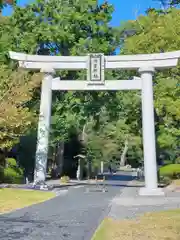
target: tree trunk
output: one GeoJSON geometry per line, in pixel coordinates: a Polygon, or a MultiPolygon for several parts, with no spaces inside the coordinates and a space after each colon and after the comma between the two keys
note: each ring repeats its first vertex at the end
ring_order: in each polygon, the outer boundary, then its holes
{"type": "Polygon", "coordinates": [[[101,161],[101,168],[99,169],[101,169],[100,173],[103,174],[104,172],[104,163],[105,162],[101,161]]]}
{"type": "Polygon", "coordinates": [[[56,159],[57,169],[57,173],[59,177],[62,173],[63,168],[64,156],[64,142],[59,142],[58,147],[56,159]]]}
{"type": "Polygon", "coordinates": [[[85,123],[83,127],[81,138],[81,141],[84,142],[85,141],[85,137],[86,133],[85,134],[86,126],[88,124],[85,123]]]}
{"type": "Polygon", "coordinates": [[[125,140],[124,148],[122,153],[120,163],[120,167],[121,167],[125,166],[126,162],[126,156],[128,149],[128,140],[125,140]]]}
{"type": "Polygon", "coordinates": [[[92,161],[89,157],[87,163],[87,178],[90,179],[92,174],[92,161]]]}

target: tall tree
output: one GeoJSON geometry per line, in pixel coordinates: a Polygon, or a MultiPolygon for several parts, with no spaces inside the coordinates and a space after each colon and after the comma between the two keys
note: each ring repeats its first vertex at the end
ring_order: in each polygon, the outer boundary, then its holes
{"type": "MultiPolygon", "coordinates": [[[[98,6],[96,0],[87,0],[83,1],[77,0],[72,2],[51,0],[47,2],[39,0],[34,3],[29,5],[25,8],[15,7],[14,13],[11,19],[11,24],[13,31],[13,41],[12,50],[36,54],[61,55],[84,55],[90,52],[102,52],[107,55],[115,54],[115,50],[119,43],[119,34],[117,29],[110,27],[109,24],[113,10],[113,6],[106,3],[99,5],[98,6]]],[[[98,101],[102,102],[112,96],[107,94],[95,92],[93,93],[73,92],[69,93],[65,92],[58,94],[54,94],[53,117],[53,124],[57,132],[56,136],[64,136],[64,129],[67,130],[67,126],[70,127],[69,123],[77,119],[80,124],[79,128],[83,129],[84,124],[86,124],[89,116],[94,115],[94,117],[98,119],[98,115],[101,110],[101,105],[98,101]]],[[[77,72],[71,71],[61,71],[56,74],[60,74],[61,78],[72,79],[86,79],[86,72],[82,71],[77,72]]],[[[108,73],[107,77],[113,74],[108,73]]]]}
{"type": "MultiPolygon", "coordinates": [[[[51,0],[47,2],[39,0],[23,8],[16,6],[10,24],[12,40],[11,46],[12,50],[25,52],[34,54],[57,55],[85,55],[90,52],[102,52],[106,55],[114,55],[116,48],[120,45],[122,40],[119,29],[110,27],[109,23],[112,17],[113,10],[113,6],[107,3],[99,5],[93,0],[82,1],[78,0],[71,2],[51,0]]],[[[136,141],[137,151],[139,151],[141,144],[139,140],[137,141],[132,140],[136,135],[140,136],[141,131],[139,131],[140,121],[140,99],[138,93],[96,92],[65,92],[61,93],[56,93],[53,95],[52,124],[52,131],[51,138],[54,142],[67,140],[69,136],[69,132],[75,129],[79,133],[81,141],[87,135],[86,147],[100,160],[100,155],[108,161],[111,155],[116,156],[120,158],[125,155],[123,149],[128,139],[129,150],[134,146],[136,141]],[[95,147],[94,142],[99,142],[99,146],[95,147]],[[109,146],[103,149],[103,145],[109,146]],[[99,135],[96,136],[97,130],[99,135]],[[104,130],[101,126],[104,126],[104,130]]],[[[73,71],[61,71],[56,73],[63,79],[86,79],[86,72],[82,71],[75,72],[73,71]]],[[[105,75],[109,79],[122,79],[131,77],[125,72],[117,72],[107,71],[105,75]]]]}
{"type": "Polygon", "coordinates": [[[19,137],[27,132],[27,130],[31,128],[33,121],[35,124],[36,114],[31,111],[26,105],[29,100],[31,100],[33,92],[33,89],[35,89],[39,83],[39,76],[35,76],[31,77],[26,73],[22,71],[13,71],[9,70],[6,66],[1,65],[0,70],[1,81],[0,86],[0,130],[1,128],[0,137],[0,148],[2,149],[6,148],[10,149],[13,145],[19,141],[19,137]]]}
{"type": "MultiPolygon", "coordinates": [[[[136,31],[134,35],[127,38],[125,40],[123,48],[121,52],[123,54],[153,53],[180,50],[180,10],[175,8],[170,10],[167,14],[162,15],[157,12],[153,11],[146,16],[142,16],[132,23],[133,27],[136,31]]],[[[157,117],[156,130],[159,147],[162,153],[166,151],[172,151],[177,154],[178,149],[180,134],[178,125],[180,120],[179,101],[180,90],[179,86],[180,80],[180,68],[178,64],[178,67],[171,70],[157,72],[154,82],[155,106],[156,115],[157,117]]]]}
{"type": "Polygon", "coordinates": [[[40,83],[39,79],[39,74],[32,75],[27,72],[20,70],[16,70],[16,65],[12,64],[8,56],[8,51],[13,45],[13,37],[11,25],[11,21],[10,17],[6,17],[0,16],[0,60],[1,64],[0,69],[0,75],[1,79],[0,84],[0,130],[1,128],[0,137],[0,148],[11,148],[19,140],[19,136],[25,134],[35,120],[35,113],[28,107],[27,103],[31,100],[33,96],[34,90],[40,83]]]}

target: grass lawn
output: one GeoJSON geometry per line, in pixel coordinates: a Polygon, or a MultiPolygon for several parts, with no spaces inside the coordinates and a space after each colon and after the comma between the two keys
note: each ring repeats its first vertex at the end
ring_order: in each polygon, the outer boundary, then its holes
{"type": "Polygon", "coordinates": [[[91,240],[180,240],[180,209],[176,209],[178,210],[167,211],[156,213],[149,213],[137,219],[131,220],[125,220],[119,221],[111,219],[105,219],[99,227],[94,236],[91,240]]]}
{"type": "Polygon", "coordinates": [[[39,203],[52,198],[56,195],[55,194],[51,192],[46,192],[29,190],[15,189],[6,188],[4,189],[0,189],[0,213],[4,213],[21,208],[37,203],[39,203]]]}

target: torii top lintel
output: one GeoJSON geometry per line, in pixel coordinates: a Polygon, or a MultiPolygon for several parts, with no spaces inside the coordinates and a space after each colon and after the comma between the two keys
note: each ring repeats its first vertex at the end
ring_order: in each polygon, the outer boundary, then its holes
{"type": "MultiPolygon", "coordinates": [[[[180,50],[178,51],[164,53],[146,54],[128,55],[108,56],[104,56],[104,68],[109,69],[137,69],[145,67],[153,67],[157,69],[169,68],[177,66],[180,55],[180,50]]],[[[52,56],[32,55],[10,51],[9,54],[11,59],[19,61],[19,65],[21,68],[32,69],[45,69],[45,68],[74,70],[87,69],[88,56],[52,56]]]]}

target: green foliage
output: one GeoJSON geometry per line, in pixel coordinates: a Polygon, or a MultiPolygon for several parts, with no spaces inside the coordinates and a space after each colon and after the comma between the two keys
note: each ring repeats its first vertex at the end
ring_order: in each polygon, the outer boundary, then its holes
{"type": "Polygon", "coordinates": [[[4,175],[4,167],[0,166],[0,183],[3,183],[4,175]]]}
{"type": "Polygon", "coordinates": [[[9,149],[15,144],[19,141],[19,137],[23,134],[27,133],[30,128],[36,123],[36,113],[27,106],[27,102],[31,100],[33,96],[34,90],[39,83],[39,77],[35,75],[32,77],[25,72],[26,71],[18,70],[11,71],[6,65],[0,65],[0,75],[1,79],[0,86],[0,126],[1,130],[0,135],[0,148],[4,149],[5,148],[9,149]]]}
{"type": "MultiPolygon", "coordinates": [[[[178,150],[180,134],[179,126],[180,122],[180,102],[179,98],[180,94],[180,66],[178,65],[177,67],[172,69],[159,72],[156,73],[154,83],[154,89],[156,125],[156,130],[157,140],[159,155],[160,153],[164,154],[168,152],[169,156],[169,159],[175,159],[178,155],[179,150],[178,150]]],[[[157,53],[162,52],[175,51],[180,49],[180,10],[173,8],[168,10],[168,14],[160,14],[157,12],[149,12],[147,16],[140,16],[137,20],[133,21],[129,24],[125,25],[123,31],[129,31],[133,28],[135,31],[134,35],[126,38],[121,52],[123,54],[136,54],[157,53]]]]}
{"type": "Polygon", "coordinates": [[[18,172],[20,171],[16,171],[16,169],[12,168],[8,168],[10,167],[4,169],[4,183],[14,184],[18,184],[22,183],[22,175],[18,172]]]}
{"type": "Polygon", "coordinates": [[[180,156],[176,158],[175,162],[176,164],[180,164],[180,156]]]}
{"type": "MultiPolygon", "coordinates": [[[[51,0],[47,1],[38,0],[23,7],[15,6],[12,17],[0,17],[0,57],[1,67],[0,72],[1,76],[0,93],[1,102],[0,109],[0,126],[2,130],[0,134],[0,147],[11,147],[24,135],[30,132],[30,126],[35,129],[34,124],[39,110],[40,88],[39,74],[35,85],[31,77],[33,73],[25,73],[16,70],[16,64],[12,63],[7,56],[8,50],[45,55],[85,55],[90,52],[102,52],[106,55],[114,55],[117,48],[121,47],[121,54],[128,54],[149,53],[180,50],[180,11],[174,8],[170,9],[164,14],[157,11],[149,11],[147,16],[141,16],[134,21],[129,21],[119,28],[111,27],[110,23],[113,11],[113,5],[106,3],[97,5],[97,0],[85,0],[63,1],[51,0]]],[[[120,160],[126,142],[128,142],[128,151],[127,155],[131,160],[132,164],[141,161],[142,157],[141,102],[140,93],[136,91],[126,92],[69,92],[65,91],[60,93],[56,91],[53,95],[50,144],[54,145],[59,141],[69,141],[74,132],[78,135],[88,159],[92,160],[93,166],[97,168],[102,160],[107,164],[111,160],[120,160]]],[[[180,67],[156,73],[154,84],[157,140],[158,144],[158,151],[166,155],[167,159],[176,159],[178,155],[180,112],[179,108],[180,82],[180,67]]],[[[30,167],[29,162],[34,162],[34,156],[28,153],[30,140],[19,146],[20,156],[23,160],[23,167],[30,167]]],[[[105,71],[106,79],[128,79],[138,73],[125,71],[105,71]]],[[[63,79],[86,79],[86,71],[60,71],[56,73],[63,79]]]]}
{"type": "MultiPolygon", "coordinates": [[[[36,121],[36,113],[32,107],[30,109],[30,101],[33,99],[36,88],[39,87],[40,83],[41,76],[39,77],[40,74],[31,74],[26,71],[20,70],[17,69],[17,63],[12,63],[9,58],[8,53],[9,50],[17,50],[16,46],[16,42],[14,40],[16,33],[13,29],[13,22],[11,17],[0,16],[0,76],[1,80],[0,85],[0,126],[1,130],[0,135],[0,149],[5,149],[3,148],[9,149],[18,142],[21,135],[26,134],[36,121]]],[[[4,4],[6,2],[11,3],[9,1],[3,1],[4,4]]],[[[14,3],[15,5],[16,1],[10,1],[14,3]]]]}
{"type": "Polygon", "coordinates": [[[129,125],[125,122],[128,120],[124,119],[124,120],[120,119],[115,122],[111,121],[111,122],[103,116],[100,119],[100,126],[98,130],[94,131],[94,130],[90,128],[87,132],[88,136],[87,137],[87,146],[88,150],[87,154],[90,154],[92,158],[96,158],[96,157],[101,161],[108,162],[111,160],[116,159],[120,159],[124,146],[126,140],[128,139],[128,144],[130,154],[134,154],[134,152],[141,151],[141,140],[140,136],[136,136],[134,132],[132,130],[132,125],[129,125]]]}
{"type": "Polygon", "coordinates": [[[23,171],[17,164],[16,160],[12,158],[8,158],[7,160],[6,158],[6,167],[4,168],[1,167],[0,170],[0,181],[6,183],[10,183],[17,184],[22,183],[23,177],[23,171]]]}
{"type": "Polygon", "coordinates": [[[70,180],[71,179],[67,176],[62,176],[60,180],[61,183],[68,183],[70,180]]]}
{"type": "Polygon", "coordinates": [[[35,128],[34,130],[30,132],[31,133],[25,136],[21,137],[19,143],[17,147],[18,155],[18,159],[20,166],[24,169],[26,177],[27,175],[31,178],[33,172],[34,172],[35,156],[36,149],[37,133],[37,129],[35,128]]]}
{"type": "Polygon", "coordinates": [[[98,6],[95,0],[88,0],[82,1],[78,0],[71,2],[61,0],[61,1],[52,0],[45,2],[42,0],[38,0],[24,8],[16,7],[11,22],[14,29],[14,39],[16,48],[20,51],[32,53],[37,53],[37,51],[42,54],[80,55],[90,52],[96,52],[98,47],[100,52],[108,51],[110,54],[114,48],[114,51],[118,41],[116,37],[116,29],[112,28],[108,24],[112,17],[111,15],[113,11],[113,6],[108,4],[104,7],[98,6]]]}
{"type": "MultiPolygon", "coordinates": [[[[135,34],[125,39],[125,43],[123,47],[122,54],[129,54],[150,53],[154,53],[179,50],[180,46],[180,28],[179,24],[180,18],[180,9],[171,9],[168,14],[160,15],[155,12],[151,12],[146,16],[141,16],[136,20],[131,22],[131,26],[127,25],[127,27],[135,29],[135,34]]],[[[126,24],[125,26],[126,32],[131,29],[126,29],[126,24]]]]}
{"type": "MultiPolygon", "coordinates": [[[[31,53],[35,54],[62,55],[84,55],[90,52],[102,52],[106,55],[113,55],[120,42],[120,31],[116,28],[110,27],[109,23],[111,20],[113,10],[113,6],[107,3],[97,6],[97,2],[93,0],[87,0],[82,2],[77,0],[70,3],[52,0],[46,2],[39,0],[22,8],[16,5],[12,17],[4,19],[4,25],[2,29],[2,36],[6,36],[2,39],[1,54],[1,58],[4,63],[6,60],[7,52],[11,47],[11,50],[31,53]]],[[[53,94],[52,120],[51,143],[53,145],[58,141],[67,141],[72,132],[78,132],[80,138],[86,138],[83,142],[87,151],[88,156],[93,155],[94,162],[98,162],[104,157],[106,162],[113,156],[120,157],[125,139],[129,139],[134,138],[137,132],[136,127],[140,123],[136,118],[139,113],[138,109],[132,118],[132,132],[128,133],[128,129],[131,129],[128,125],[131,122],[128,116],[132,109],[139,105],[139,99],[133,98],[133,94],[129,93],[129,98],[124,94],[113,92],[64,92],[53,94]],[[127,120],[121,122],[122,117],[127,120]],[[120,131],[122,125],[125,130],[120,131]],[[98,137],[95,136],[98,129],[98,137]],[[105,128],[100,127],[101,123],[105,128]],[[84,125],[86,129],[83,133],[84,125]],[[104,144],[107,148],[102,148],[104,144]],[[118,120],[118,126],[115,125],[118,120]],[[95,141],[98,147],[95,147],[95,141]],[[104,138],[107,140],[100,141],[104,138]],[[124,111],[125,108],[129,110],[124,111]]],[[[85,79],[87,74],[83,71],[77,72],[62,71],[56,74],[61,74],[61,78],[70,79],[85,79]]],[[[123,78],[127,74],[117,72],[118,74],[108,71],[105,77],[109,79],[118,78],[123,78]]],[[[34,99],[35,107],[38,111],[39,95],[39,91],[34,99]]],[[[138,140],[138,149],[140,145],[138,140]]]]}
{"type": "MultiPolygon", "coordinates": [[[[93,0],[89,0],[81,1],[77,0],[72,2],[51,0],[49,1],[38,0],[24,8],[19,7],[15,7],[14,12],[9,23],[13,44],[10,46],[12,50],[36,54],[57,55],[84,55],[90,52],[102,52],[107,55],[115,54],[115,50],[118,46],[120,41],[119,31],[115,28],[110,27],[109,23],[112,17],[113,6],[109,4],[104,4],[97,6],[97,2],[93,0]]],[[[95,92],[90,92],[86,93],[82,92],[58,92],[53,95],[51,143],[53,145],[58,141],[67,141],[71,132],[75,129],[81,135],[84,124],[88,123],[92,117],[97,121],[104,105],[107,104],[112,97],[113,93],[95,92]]],[[[71,71],[62,71],[57,73],[63,78],[68,79],[86,79],[86,71],[69,72],[71,71]]],[[[105,75],[110,79],[113,78],[111,71],[105,75]]],[[[36,99],[38,105],[39,94],[36,99]]]]}
{"type": "Polygon", "coordinates": [[[180,178],[180,164],[169,164],[171,165],[166,165],[160,168],[160,176],[167,177],[172,178],[170,179],[175,179],[180,178]]]}
{"type": "Polygon", "coordinates": [[[171,184],[172,182],[172,178],[168,176],[160,176],[160,181],[159,182],[166,186],[171,184]]]}
{"type": "Polygon", "coordinates": [[[16,168],[17,167],[17,163],[15,159],[13,158],[8,158],[6,162],[7,162],[8,167],[12,168],[16,168]]]}

